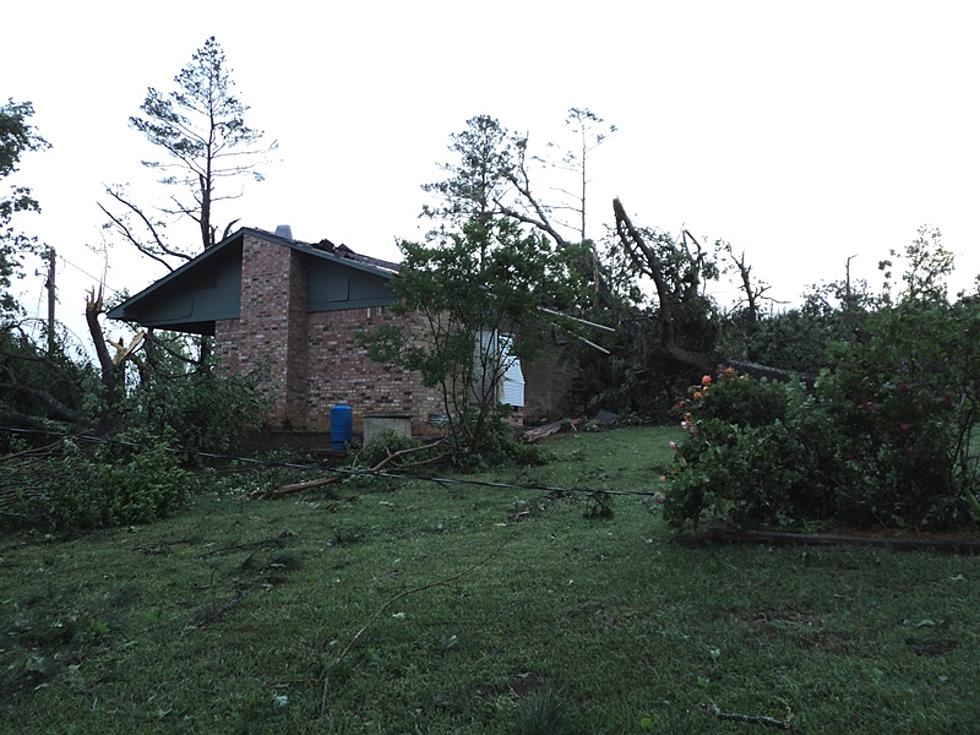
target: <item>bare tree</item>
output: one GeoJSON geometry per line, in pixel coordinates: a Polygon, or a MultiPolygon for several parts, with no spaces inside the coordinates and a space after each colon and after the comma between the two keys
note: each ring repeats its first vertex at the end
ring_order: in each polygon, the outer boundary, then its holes
{"type": "Polygon", "coordinates": [[[752,277],[752,266],[747,264],[744,249],[737,257],[731,244],[727,241],[717,240],[716,245],[716,251],[727,259],[729,265],[723,271],[727,273],[733,270],[738,274],[741,289],[744,295],[740,303],[745,305],[745,315],[749,324],[754,325],[759,322],[759,302],[771,288],[769,284],[752,277]]]}
{"type": "Polygon", "coordinates": [[[235,96],[235,86],[221,46],[212,35],[193,55],[191,61],[174,77],[175,89],[165,93],[149,87],[140,113],[130,118],[130,125],[145,136],[160,153],[159,157],[142,161],[143,165],[157,172],[160,183],[171,188],[165,205],[150,208],[135,201],[125,186],[113,185],[106,187],[106,201],[98,204],[107,217],[106,228],[150,258],[171,270],[200,251],[196,248],[173,244],[167,236],[167,226],[184,218],[193,221],[199,234],[200,250],[213,246],[219,239],[219,229],[225,237],[237,220],[230,221],[220,230],[215,215],[215,206],[220,202],[241,197],[243,179],[262,180],[259,168],[275,145],[267,146],[262,143],[263,132],[248,126],[243,118],[249,108],[235,96]]]}

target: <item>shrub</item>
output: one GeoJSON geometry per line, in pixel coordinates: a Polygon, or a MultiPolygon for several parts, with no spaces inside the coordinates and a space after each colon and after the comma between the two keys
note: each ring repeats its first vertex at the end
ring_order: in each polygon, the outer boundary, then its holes
{"type": "Polygon", "coordinates": [[[671,487],[665,501],[665,519],[674,526],[695,525],[709,518],[726,518],[744,526],[797,526],[810,521],[829,521],[850,526],[898,526],[943,527],[967,518],[966,493],[975,491],[975,476],[960,468],[959,449],[974,413],[960,417],[948,392],[956,377],[950,370],[941,375],[927,374],[889,349],[885,329],[864,342],[837,348],[835,372],[823,371],[814,394],[808,395],[801,384],[759,381],[725,370],[715,381],[709,376],[691,390],[691,400],[679,404],[687,436],[676,451],[671,487]]]}
{"type": "Polygon", "coordinates": [[[160,437],[170,432],[181,436],[180,446],[196,451],[229,452],[236,449],[243,433],[261,425],[267,412],[266,400],[259,389],[258,381],[252,376],[223,377],[195,373],[170,379],[160,377],[141,387],[130,396],[126,409],[126,423],[148,429],[160,437]]]}
{"type": "Polygon", "coordinates": [[[142,445],[138,448],[116,443],[101,444],[95,448],[79,447],[66,441],[64,456],[46,460],[32,470],[35,487],[23,493],[5,518],[14,525],[57,531],[80,530],[149,522],[172,514],[184,505],[187,495],[187,479],[176,458],[161,441],[153,439],[143,432],[133,432],[117,438],[142,445]]]}
{"type": "Polygon", "coordinates": [[[670,489],[665,499],[665,518],[673,525],[696,524],[707,518],[725,517],[741,525],[792,525],[803,519],[823,519],[835,516],[839,483],[848,481],[856,472],[841,458],[842,436],[829,429],[826,412],[796,383],[771,383],[728,374],[710,386],[695,389],[682,423],[689,434],[676,453],[670,489]]]}
{"type": "Polygon", "coordinates": [[[852,494],[849,513],[861,523],[905,524],[944,526],[959,519],[965,509],[961,502],[965,493],[976,491],[976,465],[969,455],[969,443],[977,411],[976,340],[980,339],[980,321],[975,309],[962,306],[905,304],[875,313],[864,340],[848,344],[838,343],[830,349],[834,371],[823,374],[818,390],[832,413],[832,420],[849,436],[848,454],[861,458],[874,490],[862,497],[852,494]]]}
{"type": "MultiPolygon", "coordinates": [[[[505,420],[509,411],[498,406],[485,415],[482,430],[483,437],[479,449],[475,450],[467,443],[457,443],[452,447],[454,464],[462,469],[477,470],[500,464],[539,465],[545,461],[545,455],[540,447],[520,441],[515,428],[505,420]]],[[[478,417],[475,412],[467,412],[465,418],[467,430],[471,430],[478,417]]]]}
{"type": "MultiPolygon", "coordinates": [[[[734,370],[723,371],[712,391],[712,381],[702,380],[702,385],[691,388],[691,399],[697,407],[699,418],[705,421],[716,419],[724,423],[745,426],[764,426],[785,418],[791,399],[798,396],[797,392],[787,391],[787,385],[764,380],[732,379],[734,370]]],[[[682,401],[682,407],[688,404],[682,401]]]]}

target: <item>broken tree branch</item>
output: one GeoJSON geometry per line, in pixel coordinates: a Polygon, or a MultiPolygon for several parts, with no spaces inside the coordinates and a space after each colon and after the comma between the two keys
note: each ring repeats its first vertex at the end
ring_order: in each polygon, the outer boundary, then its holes
{"type": "MultiPolygon", "coordinates": [[[[261,491],[256,491],[246,497],[250,499],[256,497],[279,497],[338,482],[347,476],[342,474],[337,474],[327,477],[280,486],[271,492],[261,491]]],[[[416,447],[412,447],[393,452],[368,470],[369,474],[380,470],[397,458],[413,453],[433,448],[440,444],[445,440],[440,440],[416,447]]]]}
{"type": "Polygon", "coordinates": [[[678,346],[675,340],[675,330],[670,296],[663,275],[663,265],[653,248],[647,243],[642,234],[633,224],[619,198],[614,198],[613,205],[617,233],[625,252],[639,272],[648,275],[654,282],[657,291],[661,329],[661,349],[665,357],[678,363],[701,370],[709,370],[713,363],[709,356],[689,351],[678,346]]]}
{"type": "Polygon", "coordinates": [[[717,705],[705,705],[705,708],[718,719],[756,724],[759,724],[781,730],[795,732],[800,732],[799,729],[790,722],[763,715],[746,715],[722,711],[717,705]]]}

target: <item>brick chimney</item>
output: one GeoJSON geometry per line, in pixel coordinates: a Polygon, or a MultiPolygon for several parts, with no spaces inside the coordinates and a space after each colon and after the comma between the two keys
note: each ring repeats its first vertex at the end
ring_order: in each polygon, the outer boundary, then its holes
{"type": "Polygon", "coordinates": [[[287,246],[246,233],[243,237],[240,320],[223,320],[216,324],[219,363],[230,373],[245,373],[257,368],[263,377],[262,389],[272,402],[271,423],[300,428],[306,424],[307,306],[307,280],[302,255],[287,246]]]}

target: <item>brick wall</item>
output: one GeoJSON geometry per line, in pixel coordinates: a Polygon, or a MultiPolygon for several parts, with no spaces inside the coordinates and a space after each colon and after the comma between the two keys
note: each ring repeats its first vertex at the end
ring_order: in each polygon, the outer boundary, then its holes
{"type": "Polygon", "coordinates": [[[245,234],[243,246],[241,318],[215,322],[215,352],[220,370],[230,374],[243,374],[257,368],[264,377],[262,388],[273,403],[268,422],[275,427],[287,425],[295,429],[328,430],[330,409],[335,403],[347,403],[353,407],[355,426],[359,427],[365,413],[382,411],[412,414],[415,424],[423,423],[431,413],[444,413],[439,391],[424,387],[418,374],[379,364],[369,359],[365,350],[356,343],[357,331],[387,323],[419,335],[419,322],[410,315],[399,316],[382,307],[306,313],[306,256],[282,245],[245,234]]]}
{"type": "Polygon", "coordinates": [[[306,404],[310,412],[307,421],[310,428],[328,427],[330,406],[340,402],[347,402],[354,408],[355,420],[370,412],[393,412],[411,414],[416,424],[426,421],[430,413],[445,413],[438,389],[425,388],[418,373],[373,362],[357,341],[357,331],[385,325],[394,325],[411,334],[419,335],[419,322],[410,315],[395,315],[385,306],[350,310],[310,313],[308,317],[308,349],[310,369],[306,381],[306,404]]]}

